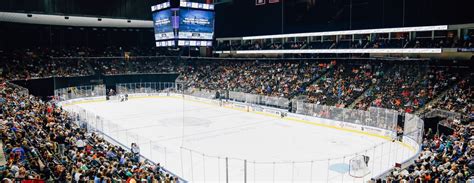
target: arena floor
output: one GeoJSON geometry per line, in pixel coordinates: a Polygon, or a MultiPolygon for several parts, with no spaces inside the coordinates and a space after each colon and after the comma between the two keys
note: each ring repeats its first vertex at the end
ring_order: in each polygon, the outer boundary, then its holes
{"type": "Polygon", "coordinates": [[[182,99],[178,97],[132,98],[127,102],[107,101],[98,101],[72,105],[65,108],[71,110],[78,107],[94,113],[109,122],[97,126],[110,136],[124,144],[138,143],[143,155],[160,163],[170,171],[191,182],[226,182],[226,156],[228,167],[229,182],[244,182],[245,175],[248,182],[362,182],[386,170],[392,165],[405,159],[415,154],[414,150],[409,148],[401,143],[378,137],[331,128],[295,121],[288,119],[242,111],[182,99]],[[356,153],[370,156],[369,167],[371,173],[361,178],[355,178],[349,175],[349,160],[356,156],[356,153]]]}

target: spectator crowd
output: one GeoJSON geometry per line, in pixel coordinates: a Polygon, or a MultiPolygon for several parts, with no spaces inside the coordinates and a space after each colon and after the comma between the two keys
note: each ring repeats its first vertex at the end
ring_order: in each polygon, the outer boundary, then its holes
{"type": "Polygon", "coordinates": [[[317,62],[299,61],[248,61],[221,61],[197,65],[191,67],[187,67],[182,72],[182,79],[189,87],[216,90],[227,90],[272,96],[289,97],[299,91],[303,91],[304,84],[309,82],[320,76],[321,73],[325,71],[326,64],[321,64],[317,62]]]}
{"type": "Polygon", "coordinates": [[[146,57],[141,57],[128,62],[128,59],[124,60],[124,56],[127,58],[140,55],[155,56],[159,52],[153,48],[147,49],[130,48],[126,50],[122,48],[108,47],[103,50],[99,51],[88,48],[78,47],[65,49],[55,49],[38,47],[33,49],[28,49],[8,51],[4,51],[0,50],[0,59],[2,59],[0,66],[3,72],[3,76],[11,80],[22,79],[30,79],[50,77],[54,76],[59,77],[67,77],[92,75],[97,73],[112,74],[126,74],[142,72],[146,70],[148,73],[155,72],[172,72],[171,64],[172,62],[166,59],[157,60],[146,57]],[[88,59],[83,58],[88,57],[88,59]]]}
{"type": "MultiPolygon", "coordinates": [[[[403,112],[413,113],[428,108],[439,108],[461,112],[468,115],[471,111],[472,85],[470,66],[464,67],[437,65],[440,61],[432,64],[428,61],[413,64],[408,61],[402,61],[398,63],[369,60],[294,60],[277,59],[273,60],[226,60],[178,59],[174,57],[109,57],[120,55],[121,49],[108,48],[101,53],[108,57],[98,57],[97,51],[85,48],[78,48],[57,50],[37,48],[0,54],[2,61],[2,75],[10,80],[55,77],[85,76],[99,74],[111,75],[122,74],[149,73],[180,73],[178,80],[185,83],[187,88],[194,88],[214,90],[225,90],[288,98],[303,98],[308,102],[325,105],[354,108],[366,110],[371,107],[389,108],[403,112]],[[86,58],[82,56],[94,56],[86,58]]],[[[151,51],[130,50],[137,53],[147,53],[151,51]]]]}
{"type": "MultiPolygon", "coordinates": [[[[30,95],[21,95],[17,87],[13,87],[5,80],[31,79],[55,76],[60,77],[83,76],[98,74],[169,73],[179,73],[178,81],[185,83],[185,87],[212,90],[225,90],[280,97],[293,98],[311,103],[367,110],[372,107],[388,108],[402,112],[413,113],[431,109],[441,109],[472,116],[473,109],[472,74],[470,66],[460,67],[439,62],[422,61],[415,63],[408,61],[347,60],[341,59],[329,60],[285,59],[263,60],[237,59],[223,60],[179,59],[171,57],[115,58],[125,53],[121,48],[109,48],[99,53],[87,48],[79,48],[58,50],[38,48],[5,53],[0,52],[3,79],[0,88],[1,133],[6,162],[6,169],[0,171],[2,180],[10,181],[26,179],[47,180],[55,182],[121,182],[172,182],[178,179],[163,171],[158,164],[143,161],[139,156],[139,148],[133,145],[132,151],[109,143],[96,134],[74,123],[74,117],[51,102],[45,101],[30,95]],[[96,58],[104,56],[110,58],[96,58]]],[[[432,182],[464,182],[470,178],[474,165],[471,148],[474,147],[471,125],[454,121],[450,121],[455,133],[451,135],[435,134],[429,131],[424,135],[423,151],[414,164],[407,169],[394,171],[388,179],[394,182],[407,181],[432,182]]],[[[305,47],[322,46],[301,42],[283,44],[273,43],[269,45],[253,44],[253,47],[288,47],[296,49],[305,47]]],[[[152,50],[130,49],[131,54],[157,54],[152,50]]],[[[360,47],[369,42],[347,43],[360,47]]],[[[330,48],[339,45],[328,44],[330,48]]],[[[387,43],[377,42],[379,46],[387,43]]]]}
{"type": "Polygon", "coordinates": [[[19,89],[2,80],[0,88],[0,116],[1,142],[5,156],[4,169],[0,170],[0,179],[4,182],[65,182],[95,182],[99,183],[120,182],[134,183],[139,182],[163,182],[168,183],[179,182],[178,178],[164,172],[159,163],[154,164],[140,158],[138,146],[132,144],[130,151],[120,146],[114,145],[106,141],[96,133],[88,132],[87,128],[80,126],[74,122],[74,117],[51,102],[43,101],[36,97],[22,93],[19,89]]]}
{"type": "MultiPolygon", "coordinates": [[[[451,121],[450,124],[455,131],[449,135],[435,133],[431,130],[425,132],[421,148],[422,150],[420,154],[408,168],[404,169],[397,168],[384,179],[388,182],[418,182],[422,183],[427,182],[446,182],[453,183],[470,182],[474,181],[473,173],[474,171],[474,159],[473,155],[474,143],[474,138],[473,134],[474,128],[469,124],[462,124],[458,122],[451,121]]],[[[381,180],[377,180],[377,182],[381,182],[381,180]]]]}

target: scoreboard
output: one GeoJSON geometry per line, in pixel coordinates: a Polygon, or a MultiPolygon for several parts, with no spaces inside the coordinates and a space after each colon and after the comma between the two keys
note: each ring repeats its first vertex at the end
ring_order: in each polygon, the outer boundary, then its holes
{"type": "Polygon", "coordinates": [[[178,46],[212,46],[212,42],[214,35],[214,23],[215,19],[214,6],[215,5],[181,1],[178,7],[172,8],[169,2],[156,5],[151,7],[152,11],[156,45],[157,47],[178,46]]]}

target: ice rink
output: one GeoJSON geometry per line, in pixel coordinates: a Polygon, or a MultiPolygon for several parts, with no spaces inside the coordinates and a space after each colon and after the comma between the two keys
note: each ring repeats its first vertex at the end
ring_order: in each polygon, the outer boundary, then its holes
{"type": "Polygon", "coordinates": [[[147,98],[131,98],[128,102],[106,101],[96,101],[67,106],[66,109],[75,110],[82,108],[99,116],[108,122],[95,125],[111,137],[126,145],[135,142],[140,146],[141,154],[161,164],[169,170],[190,182],[226,182],[226,173],[230,182],[261,182],[361,182],[369,180],[371,176],[379,174],[395,164],[409,158],[415,154],[414,150],[399,142],[393,142],[388,139],[321,126],[310,122],[306,123],[289,119],[226,108],[215,105],[186,100],[178,97],[149,97],[147,98]],[[361,178],[355,178],[349,175],[349,160],[362,154],[370,157],[369,168],[371,173],[361,178]]]}

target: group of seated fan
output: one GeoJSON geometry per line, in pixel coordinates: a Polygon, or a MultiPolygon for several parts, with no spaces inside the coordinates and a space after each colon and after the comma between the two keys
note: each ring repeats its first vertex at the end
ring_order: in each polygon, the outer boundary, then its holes
{"type": "Polygon", "coordinates": [[[86,48],[79,48],[67,50],[54,50],[46,48],[38,48],[34,49],[30,49],[9,51],[8,52],[0,51],[0,57],[2,61],[1,65],[3,69],[3,73],[4,77],[12,80],[17,79],[40,78],[55,76],[74,76],[89,75],[93,73],[87,68],[87,63],[80,59],[76,60],[55,60],[50,57],[59,57],[66,56],[70,57],[89,56],[90,50],[86,48]]]}
{"type": "Polygon", "coordinates": [[[100,73],[108,75],[125,74],[151,73],[177,73],[179,68],[176,61],[166,58],[137,58],[132,60],[116,59],[94,59],[89,62],[90,67],[93,67],[93,73],[100,73]]]}
{"type": "Polygon", "coordinates": [[[372,84],[377,81],[377,79],[383,76],[383,69],[381,65],[359,64],[338,64],[332,68],[315,82],[306,88],[304,94],[308,96],[308,101],[312,103],[342,107],[346,107],[350,104],[368,88],[372,84]]]}
{"type": "Polygon", "coordinates": [[[389,182],[470,182],[474,181],[473,173],[474,171],[474,135],[473,137],[474,128],[469,124],[462,124],[458,122],[450,121],[450,125],[454,130],[453,134],[450,135],[436,134],[430,129],[424,135],[424,139],[421,146],[422,150],[419,156],[414,160],[414,164],[405,169],[401,169],[397,168],[389,174],[385,180],[389,182]]]}
{"type": "Polygon", "coordinates": [[[39,48],[8,51],[4,51],[0,50],[0,58],[2,61],[0,65],[3,69],[3,76],[12,80],[21,79],[29,79],[51,77],[62,77],[83,76],[92,75],[97,73],[112,74],[121,74],[140,73],[175,72],[176,67],[172,65],[173,62],[165,58],[160,59],[152,58],[139,58],[129,61],[119,57],[123,57],[126,51],[129,55],[140,55],[155,56],[158,52],[154,49],[147,49],[129,48],[125,51],[123,48],[108,47],[100,51],[89,48],[80,47],[65,49],[54,49],[37,47],[39,48]]]}
{"type": "Polygon", "coordinates": [[[431,109],[441,109],[453,112],[457,112],[465,115],[471,113],[473,109],[474,99],[474,84],[472,79],[468,77],[463,79],[459,81],[452,87],[447,91],[446,95],[440,98],[439,100],[432,105],[428,107],[431,109]]]}
{"type": "MultiPolygon", "coordinates": [[[[425,108],[441,108],[455,111],[459,109],[466,114],[470,114],[472,106],[468,102],[472,97],[469,68],[459,68],[451,66],[439,66],[428,63],[389,62],[377,61],[325,60],[209,60],[178,59],[170,57],[162,58],[135,58],[131,59],[107,58],[50,59],[51,55],[58,56],[95,56],[97,51],[85,48],[77,48],[68,50],[54,51],[50,49],[41,49],[11,52],[0,54],[2,61],[2,75],[10,80],[52,77],[84,76],[98,74],[168,73],[180,73],[180,80],[190,87],[204,89],[237,91],[248,93],[289,98],[306,96],[307,102],[366,110],[370,107],[376,107],[387,108],[410,113],[421,111],[425,108]],[[459,86],[463,89],[461,93],[452,86],[459,86]],[[430,104],[433,100],[439,101],[435,104],[430,104]],[[439,96],[445,96],[441,100],[437,100],[439,96]],[[464,80],[464,84],[455,84],[464,80]]],[[[114,51],[103,52],[113,55],[114,51]]],[[[147,51],[135,51],[141,53],[147,51]]]]}
{"type": "MultiPolygon", "coordinates": [[[[127,61],[123,59],[110,60],[94,59],[48,59],[54,52],[58,56],[89,56],[96,52],[83,48],[71,51],[33,50],[0,54],[3,68],[2,75],[10,80],[57,76],[81,76],[99,73],[112,74],[175,72],[180,74],[179,79],[189,87],[216,90],[227,90],[264,95],[290,98],[295,97],[306,97],[308,102],[343,107],[349,107],[352,103],[356,109],[367,109],[371,107],[387,108],[412,113],[425,108],[438,108],[468,115],[472,113],[473,94],[470,68],[462,68],[432,64],[416,64],[404,62],[363,61],[295,60],[234,60],[230,61],[214,60],[192,60],[178,61],[170,59],[161,59],[146,58],[127,61]]],[[[18,94],[17,89],[9,86],[3,82],[0,86],[1,124],[2,140],[7,159],[6,169],[1,171],[1,178],[9,180],[25,178],[58,181],[78,180],[82,182],[89,180],[144,180],[151,182],[162,180],[170,181],[175,178],[161,171],[159,165],[136,161],[135,155],[120,147],[115,146],[75,124],[67,113],[50,102],[44,102],[37,98],[18,94]]],[[[401,170],[390,175],[392,180],[410,179],[429,180],[466,180],[472,171],[471,127],[451,121],[455,134],[437,136],[428,132],[425,136],[424,151],[415,165],[407,170],[401,170]]],[[[119,52],[110,51],[103,54],[112,55],[119,52]]]]}
{"type": "Polygon", "coordinates": [[[86,128],[75,123],[72,116],[51,102],[46,102],[30,95],[21,95],[18,88],[12,87],[7,83],[3,82],[0,86],[0,103],[1,107],[0,134],[5,159],[0,172],[0,181],[5,182],[75,182],[143,182],[165,182],[170,183],[179,181],[179,179],[163,171],[159,163],[155,164],[141,159],[136,150],[132,152],[119,146],[113,145],[94,133],[88,132],[86,128]]]}
{"type": "Polygon", "coordinates": [[[439,67],[435,67],[431,68],[426,66],[414,65],[395,65],[390,71],[389,69],[382,79],[376,81],[372,87],[368,88],[363,99],[357,102],[355,107],[361,109],[366,109],[369,107],[378,107],[392,109],[402,112],[412,113],[426,107],[425,105],[440,95],[457,81],[464,77],[471,77],[464,69],[459,70],[451,68],[439,67]]]}
{"type": "Polygon", "coordinates": [[[221,61],[200,65],[195,65],[191,67],[187,67],[182,74],[182,81],[186,82],[188,87],[215,90],[226,90],[280,97],[290,97],[298,91],[304,91],[304,84],[311,82],[325,71],[328,64],[324,63],[303,61],[221,61]]]}

